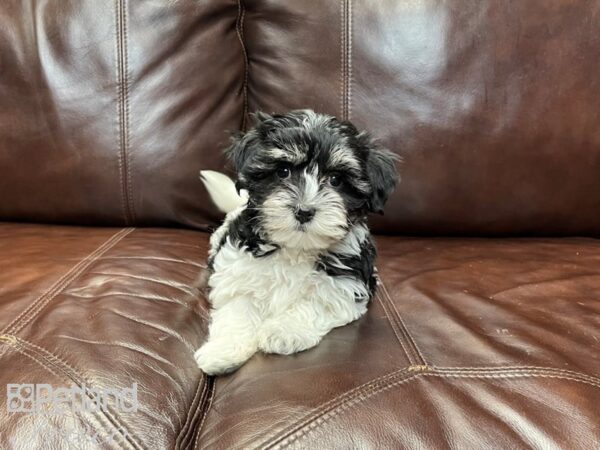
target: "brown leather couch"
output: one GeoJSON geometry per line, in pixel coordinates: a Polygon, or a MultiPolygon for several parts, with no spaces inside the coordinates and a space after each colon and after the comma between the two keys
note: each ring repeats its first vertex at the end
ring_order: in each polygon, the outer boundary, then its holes
{"type": "Polygon", "coordinates": [[[50,0],[46,1],[3,0],[0,4],[0,229],[0,449],[110,448],[114,449],[237,448],[600,449],[600,240],[600,149],[600,0],[295,0],[50,0]],[[327,336],[317,348],[291,357],[257,355],[236,373],[216,379],[203,376],[191,357],[205,337],[208,306],[202,292],[208,232],[220,219],[196,175],[200,169],[225,170],[222,152],[230,131],[248,127],[248,111],[282,111],[303,106],[330,113],[370,130],[403,158],[402,181],[383,216],[372,221],[379,250],[379,289],[366,317],[327,336]],[[137,383],[138,412],[124,413],[111,403],[104,411],[53,415],[10,411],[8,383],[121,388],[137,383]]]}

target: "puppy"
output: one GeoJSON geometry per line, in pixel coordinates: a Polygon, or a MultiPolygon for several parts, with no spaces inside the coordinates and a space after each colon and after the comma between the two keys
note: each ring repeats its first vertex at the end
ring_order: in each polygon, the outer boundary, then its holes
{"type": "Polygon", "coordinates": [[[366,312],[368,303],[375,291],[374,262],[376,250],[367,226],[367,213],[382,213],[385,202],[396,185],[395,155],[377,145],[366,132],[360,132],[350,123],[308,110],[299,110],[280,115],[255,114],[255,128],[234,138],[227,152],[238,174],[237,183],[217,172],[202,172],[203,180],[213,200],[227,215],[224,222],[211,236],[208,264],[211,311],[208,340],[195,354],[196,363],[206,374],[215,375],[233,371],[258,351],[287,355],[316,346],[329,331],[358,319],[366,312]]]}

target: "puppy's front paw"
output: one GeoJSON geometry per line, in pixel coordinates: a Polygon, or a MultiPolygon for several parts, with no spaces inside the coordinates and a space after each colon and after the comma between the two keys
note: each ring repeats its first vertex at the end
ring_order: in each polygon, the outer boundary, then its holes
{"type": "Polygon", "coordinates": [[[258,345],[260,350],[266,353],[288,355],[306,350],[315,346],[321,341],[322,336],[307,328],[288,326],[284,323],[278,323],[275,321],[264,323],[259,332],[258,345]]]}
{"type": "Polygon", "coordinates": [[[249,346],[243,347],[229,342],[217,341],[208,341],[194,353],[194,358],[199,368],[208,375],[220,375],[232,372],[236,370],[254,354],[256,350],[249,346]]]}

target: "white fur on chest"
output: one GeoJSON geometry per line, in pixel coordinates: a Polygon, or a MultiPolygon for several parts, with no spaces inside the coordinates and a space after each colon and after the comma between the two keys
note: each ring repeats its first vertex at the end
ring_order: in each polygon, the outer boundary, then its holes
{"type": "Polygon", "coordinates": [[[356,298],[366,298],[368,294],[363,283],[350,277],[331,277],[324,272],[316,269],[317,254],[310,254],[284,249],[278,250],[270,255],[258,258],[242,248],[227,240],[216,255],[213,265],[214,272],[209,280],[211,302],[216,309],[231,300],[242,297],[253,303],[263,317],[278,315],[294,305],[304,304],[324,309],[327,315],[341,315],[343,320],[352,320],[356,310],[356,298]]]}

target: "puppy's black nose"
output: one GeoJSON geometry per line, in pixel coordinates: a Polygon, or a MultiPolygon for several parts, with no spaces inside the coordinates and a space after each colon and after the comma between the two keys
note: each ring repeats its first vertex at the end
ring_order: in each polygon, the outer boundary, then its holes
{"type": "Polygon", "coordinates": [[[315,209],[313,208],[301,208],[296,211],[295,216],[298,221],[302,224],[309,222],[314,216],[315,214],[315,209]]]}

